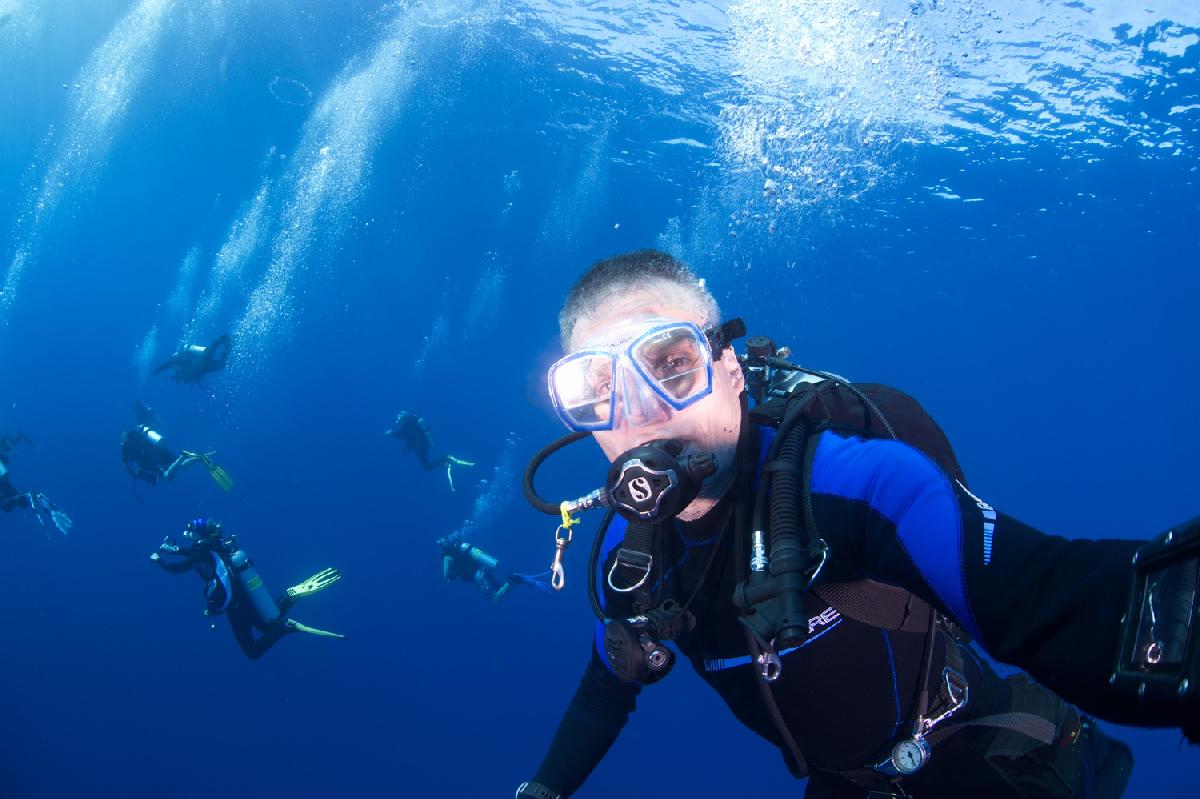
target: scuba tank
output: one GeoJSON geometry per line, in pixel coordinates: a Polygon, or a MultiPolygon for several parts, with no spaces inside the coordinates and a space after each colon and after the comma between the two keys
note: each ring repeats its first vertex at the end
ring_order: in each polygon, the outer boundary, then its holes
{"type": "Polygon", "coordinates": [[[270,623],[278,619],[281,614],[274,600],[265,587],[262,579],[244,550],[238,549],[230,557],[230,563],[238,581],[245,592],[260,622],[264,624],[270,623]]]}

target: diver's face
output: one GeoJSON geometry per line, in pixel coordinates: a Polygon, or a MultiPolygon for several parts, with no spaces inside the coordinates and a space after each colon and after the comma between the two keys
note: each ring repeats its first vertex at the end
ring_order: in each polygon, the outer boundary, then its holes
{"type": "MultiPolygon", "coordinates": [[[[740,395],[744,386],[742,370],[732,349],[728,347],[713,363],[712,393],[678,412],[664,406],[662,412],[637,416],[621,413],[615,415],[613,429],[593,432],[593,436],[610,461],[631,448],[654,440],[675,439],[684,442],[684,454],[707,452],[715,453],[718,463],[718,472],[704,482],[700,496],[679,515],[681,519],[694,519],[706,513],[732,484],[735,472],[735,457],[742,419],[740,395]]],[[[571,336],[571,351],[609,344],[626,336],[629,329],[658,320],[691,322],[702,330],[710,323],[695,306],[687,292],[674,284],[659,282],[608,299],[578,319],[571,336]]]]}

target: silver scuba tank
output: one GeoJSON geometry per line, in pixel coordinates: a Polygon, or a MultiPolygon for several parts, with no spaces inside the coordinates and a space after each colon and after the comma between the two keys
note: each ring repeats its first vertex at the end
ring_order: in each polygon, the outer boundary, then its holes
{"type": "Polygon", "coordinates": [[[238,548],[230,557],[230,561],[237,579],[244,590],[260,622],[266,624],[274,621],[279,618],[280,612],[275,602],[264,585],[262,579],[244,551],[238,548]]]}

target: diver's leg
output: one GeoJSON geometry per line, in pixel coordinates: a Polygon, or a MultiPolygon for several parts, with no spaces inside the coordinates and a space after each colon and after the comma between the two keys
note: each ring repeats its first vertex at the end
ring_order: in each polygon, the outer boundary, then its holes
{"type": "Polygon", "coordinates": [[[169,463],[163,470],[163,475],[165,479],[172,480],[176,471],[189,465],[197,460],[196,455],[185,452],[181,453],[172,460],[169,463]]]}
{"type": "Polygon", "coordinates": [[[275,599],[275,603],[279,611],[281,617],[286,616],[287,612],[295,603],[299,597],[292,595],[285,591],[275,599]]]}
{"type": "Polygon", "coordinates": [[[494,602],[500,602],[517,583],[519,581],[511,577],[510,577],[493,592],[490,599],[494,602]]]}
{"type": "Polygon", "coordinates": [[[444,463],[444,458],[431,459],[429,446],[427,444],[414,447],[413,450],[423,468],[428,471],[441,467],[444,463]]]}

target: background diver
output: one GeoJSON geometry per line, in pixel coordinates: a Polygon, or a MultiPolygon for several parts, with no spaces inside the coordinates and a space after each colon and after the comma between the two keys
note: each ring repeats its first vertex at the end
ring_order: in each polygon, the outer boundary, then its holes
{"type": "Polygon", "coordinates": [[[294,632],[303,632],[318,636],[345,639],[344,635],[312,628],[285,616],[298,599],[317,593],[341,579],[341,572],[332,568],[324,569],[272,599],[247,554],[238,547],[236,536],[223,537],[221,525],[217,521],[198,518],[189,523],[183,535],[191,545],[181,549],[169,535],[150,558],[165,571],[176,573],[193,570],[205,581],[205,616],[227,615],[237,643],[248,658],[256,661],[284,636],[294,632]],[[166,560],[167,555],[178,560],[166,560]],[[255,629],[261,634],[255,638],[255,629]]]}
{"type": "Polygon", "coordinates": [[[135,403],[136,425],[123,433],[121,441],[121,456],[124,467],[134,478],[155,485],[160,478],[171,481],[177,471],[198,462],[203,464],[215,482],[225,491],[229,491],[233,486],[232,478],[211,460],[212,452],[201,453],[183,450],[177,455],[167,447],[163,436],[159,431],[161,424],[153,410],[140,403],[135,403]]]}
{"type": "Polygon", "coordinates": [[[8,468],[9,460],[8,454],[16,444],[22,441],[32,443],[23,433],[0,435],[0,509],[7,513],[17,508],[30,508],[44,528],[51,525],[64,535],[68,533],[74,524],[69,516],[54,503],[42,492],[22,492],[17,490],[11,481],[8,468]]]}
{"type": "Polygon", "coordinates": [[[462,533],[455,533],[439,539],[437,543],[443,552],[443,576],[448,581],[456,579],[476,586],[483,594],[494,602],[500,602],[516,585],[525,584],[547,593],[552,593],[546,581],[549,571],[542,575],[529,575],[511,572],[503,580],[496,575],[499,560],[461,538],[462,533]]]}
{"type": "Polygon", "coordinates": [[[202,387],[201,379],[206,375],[226,368],[231,351],[231,341],[229,335],[225,333],[206,346],[195,344],[189,344],[179,349],[167,360],[154,369],[155,376],[168,369],[172,370],[171,378],[181,383],[193,383],[202,387]]]}
{"type": "Polygon", "coordinates": [[[403,441],[407,450],[413,451],[426,471],[445,466],[447,476],[452,492],[454,489],[452,467],[456,465],[473,467],[474,463],[448,454],[432,455],[435,450],[428,427],[422,418],[402,410],[396,417],[393,427],[385,431],[385,435],[389,435],[403,441]]]}

